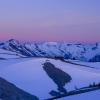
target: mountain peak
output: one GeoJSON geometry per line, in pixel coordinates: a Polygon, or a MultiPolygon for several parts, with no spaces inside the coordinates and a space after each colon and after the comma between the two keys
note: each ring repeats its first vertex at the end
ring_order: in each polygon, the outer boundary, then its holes
{"type": "Polygon", "coordinates": [[[12,39],[11,39],[7,41],[12,42],[16,41],[18,40],[12,39]]]}
{"type": "Polygon", "coordinates": [[[19,44],[19,41],[14,39],[11,39],[7,41],[8,43],[19,44]]]}

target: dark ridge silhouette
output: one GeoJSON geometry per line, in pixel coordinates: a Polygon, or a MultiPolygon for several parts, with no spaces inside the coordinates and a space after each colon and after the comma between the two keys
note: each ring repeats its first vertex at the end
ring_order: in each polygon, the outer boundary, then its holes
{"type": "Polygon", "coordinates": [[[90,62],[100,62],[100,55],[97,55],[95,56],[88,61],[90,62]]]}
{"type": "Polygon", "coordinates": [[[35,96],[30,94],[18,88],[14,85],[11,83],[10,83],[4,79],[0,77],[0,100],[40,100],[35,96]]]}
{"type": "Polygon", "coordinates": [[[0,58],[0,60],[7,60],[4,58],[0,58]]]}
{"type": "Polygon", "coordinates": [[[71,81],[72,80],[71,76],[66,73],[60,69],[55,67],[52,63],[48,62],[45,62],[43,66],[43,68],[47,74],[54,82],[54,84],[55,82],[58,87],[59,92],[67,93],[66,89],[64,88],[65,84],[71,81]]]}
{"type": "Polygon", "coordinates": [[[85,93],[93,91],[100,90],[100,83],[97,84],[93,83],[94,84],[90,84],[89,86],[75,89],[75,90],[70,91],[64,94],[59,94],[61,95],[58,94],[54,91],[52,91],[52,94],[56,97],[45,99],[48,100],[57,100],[61,98],[71,96],[85,93]],[[57,94],[56,96],[54,95],[57,94]]]}

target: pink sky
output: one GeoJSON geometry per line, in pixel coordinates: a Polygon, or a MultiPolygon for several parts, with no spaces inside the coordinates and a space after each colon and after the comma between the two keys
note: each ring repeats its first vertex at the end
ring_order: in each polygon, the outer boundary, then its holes
{"type": "Polygon", "coordinates": [[[82,1],[72,0],[73,1],[67,0],[51,0],[49,1],[45,0],[41,1],[41,0],[36,1],[30,0],[18,0],[12,1],[14,0],[11,0],[7,1],[0,1],[0,40],[7,40],[12,38],[17,39],[23,41],[58,41],[77,42],[100,42],[100,5],[100,1],[96,0],[86,0],[82,1]]]}

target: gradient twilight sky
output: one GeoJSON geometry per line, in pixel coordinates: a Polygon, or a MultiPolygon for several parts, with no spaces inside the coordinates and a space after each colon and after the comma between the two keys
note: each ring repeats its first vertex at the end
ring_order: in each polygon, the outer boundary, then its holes
{"type": "Polygon", "coordinates": [[[23,41],[58,41],[77,42],[85,42],[87,43],[100,42],[100,0],[0,0],[0,40],[7,40],[11,38],[17,39],[23,41]]]}

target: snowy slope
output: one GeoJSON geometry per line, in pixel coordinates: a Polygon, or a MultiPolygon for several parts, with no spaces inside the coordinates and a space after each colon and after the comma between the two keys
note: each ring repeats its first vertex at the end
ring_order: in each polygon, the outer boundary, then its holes
{"type": "Polygon", "coordinates": [[[56,57],[60,57],[68,59],[71,59],[85,61],[100,61],[100,43],[92,44],[90,45],[80,44],[64,43],[66,42],[61,43],[57,42],[51,42],[35,43],[21,43],[16,40],[12,39],[11,40],[1,43],[0,44],[0,48],[11,51],[15,52],[28,57],[48,57],[52,58],[56,57]]]}
{"type": "Polygon", "coordinates": [[[82,94],[78,95],[71,96],[63,98],[57,99],[58,100],[100,100],[100,90],[96,90],[98,91],[94,91],[82,94]]]}
{"type": "MultiPolygon", "coordinates": [[[[98,69],[100,69],[100,62],[84,62],[80,61],[68,60],[73,63],[82,65],[93,68],[98,69]]],[[[66,61],[67,61],[67,60],[66,59],[66,61]]]]}
{"type": "MultiPolygon", "coordinates": [[[[53,97],[48,93],[52,90],[58,91],[57,90],[57,85],[51,80],[43,69],[43,65],[42,65],[47,59],[45,58],[35,58],[25,61],[14,64],[14,63],[5,67],[0,69],[0,76],[4,78],[10,82],[14,84],[18,87],[22,89],[31,94],[33,94],[37,96],[41,100],[48,99],[46,98],[53,97]]],[[[50,62],[56,66],[58,68],[67,73],[72,77],[72,81],[69,83],[65,85],[65,89],[69,90],[67,91],[74,90],[75,88],[75,86],[79,88],[82,87],[87,86],[91,83],[95,82],[96,83],[100,82],[100,71],[89,68],[79,66],[75,65],[74,65],[60,61],[61,60],[48,59],[49,61],[50,62]]]]}
{"type": "Polygon", "coordinates": [[[25,57],[25,56],[15,52],[7,51],[9,50],[0,49],[0,59],[8,59],[13,58],[11,59],[16,58],[18,58],[25,57]]]}

